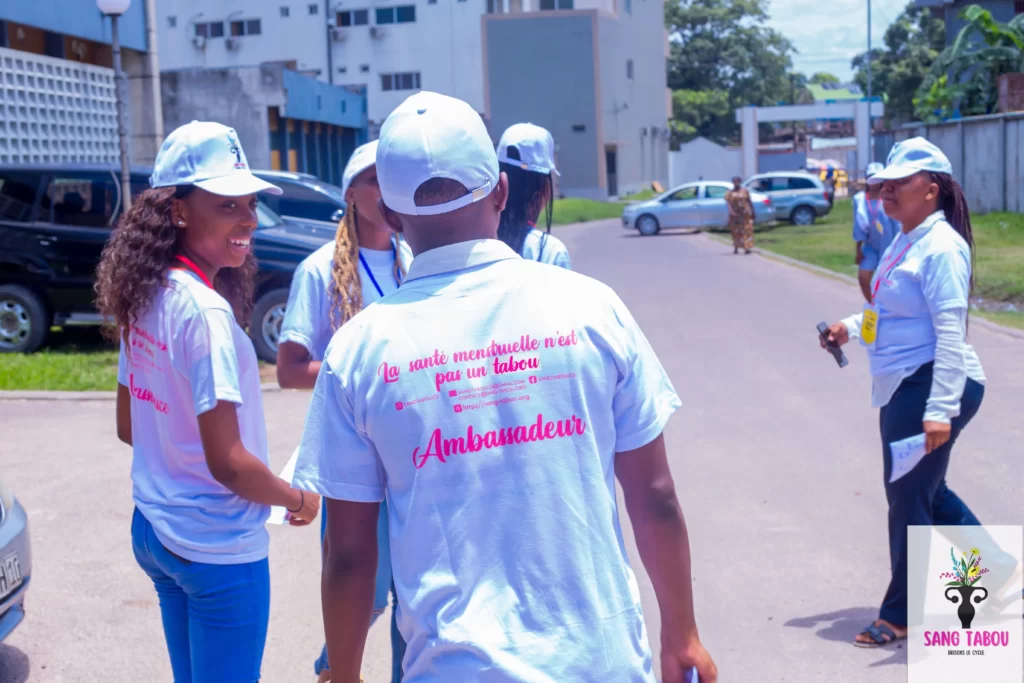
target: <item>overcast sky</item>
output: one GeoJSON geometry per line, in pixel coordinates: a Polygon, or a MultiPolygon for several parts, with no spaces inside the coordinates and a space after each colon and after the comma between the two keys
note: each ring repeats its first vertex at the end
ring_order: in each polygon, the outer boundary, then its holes
{"type": "MultiPolygon", "coordinates": [[[[846,81],[853,77],[850,62],[853,57],[867,48],[867,0],[770,0],[771,19],[768,24],[790,39],[798,51],[793,58],[795,69],[808,75],[821,71],[827,71],[846,81]]],[[[887,26],[902,12],[908,0],[872,0],[872,46],[879,46],[887,26]]]]}

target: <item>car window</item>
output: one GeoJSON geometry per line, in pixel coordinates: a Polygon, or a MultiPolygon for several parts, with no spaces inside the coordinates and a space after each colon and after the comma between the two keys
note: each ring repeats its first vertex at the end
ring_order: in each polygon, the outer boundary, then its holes
{"type": "Polygon", "coordinates": [[[671,201],[682,201],[696,199],[697,197],[697,186],[692,186],[681,188],[667,198],[671,201]]]}
{"type": "Polygon", "coordinates": [[[92,174],[75,176],[69,174],[52,177],[42,198],[41,218],[57,224],[86,227],[108,227],[118,199],[118,190],[113,176],[109,174],[92,174]]]}
{"type": "Polygon", "coordinates": [[[315,220],[330,221],[333,214],[339,207],[337,203],[324,193],[301,184],[283,182],[279,184],[284,193],[277,197],[277,205],[275,209],[280,215],[315,220]]]}
{"type": "Polygon", "coordinates": [[[724,199],[729,190],[726,187],[717,185],[708,185],[706,188],[706,197],[710,199],[724,199]]]}
{"type": "Polygon", "coordinates": [[[35,203],[40,179],[39,174],[23,172],[11,171],[0,174],[0,220],[5,220],[19,222],[27,222],[32,220],[32,210],[35,203]]]}
{"type": "Polygon", "coordinates": [[[818,188],[811,179],[800,177],[791,177],[789,180],[789,189],[798,190],[806,190],[808,189],[813,190],[818,188]]]}
{"type": "Polygon", "coordinates": [[[257,209],[258,229],[271,227],[283,224],[283,219],[265,204],[262,198],[257,205],[257,209]]]}

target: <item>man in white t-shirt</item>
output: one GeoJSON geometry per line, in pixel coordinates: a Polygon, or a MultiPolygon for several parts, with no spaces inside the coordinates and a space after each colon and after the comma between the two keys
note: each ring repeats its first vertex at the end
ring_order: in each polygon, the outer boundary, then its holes
{"type": "Polygon", "coordinates": [[[416,257],[401,288],[359,314],[337,332],[326,353],[308,416],[294,483],[328,498],[328,547],[322,584],[326,636],[334,676],[356,682],[369,621],[376,557],[377,504],[386,498],[390,510],[391,554],[399,602],[399,627],[408,644],[403,670],[406,683],[468,681],[542,683],[655,681],[637,585],[622,540],[614,481],[619,479],[641,553],[661,607],[662,679],[676,683],[695,665],[702,683],[713,683],[718,675],[698,636],[693,614],[688,541],[665,452],[662,429],[680,404],[667,375],[626,307],[608,287],[584,276],[521,258],[495,237],[508,188],[481,118],[464,102],[425,91],[409,98],[384,122],[376,159],[384,213],[394,230],[403,232],[416,257]]]}

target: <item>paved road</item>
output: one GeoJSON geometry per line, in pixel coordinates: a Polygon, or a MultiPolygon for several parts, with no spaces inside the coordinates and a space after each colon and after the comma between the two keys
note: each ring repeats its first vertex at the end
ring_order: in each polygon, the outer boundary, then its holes
{"type": "MultiPolygon", "coordinates": [[[[817,346],[813,327],[859,309],[857,288],[755,256],[733,256],[729,248],[700,235],[629,236],[612,221],[557,231],[569,246],[576,268],[613,286],[634,312],[667,367],[685,405],[666,430],[673,468],[690,528],[698,618],[702,635],[728,681],[906,681],[906,650],[863,651],[847,644],[858,628],[872,618],[888,577],[880,451],[863,352],[851,349],[851,366],[841,371],[817,346]]],[[[110,402],[0,402],[4,431],[0,452],[3,474],[31,513],[35,568],[26,623],[0,647],[0,683],[170,681],[154,592],[130,555],[129,451],[115,440],[110,402]]],[[[1019,461],[1024,432],[1019,409],[1024,387],[1023,341],[975,326],[970,333],[990,377],[985,406],[960,442],[948,479],[985,522],[1021,524],[1019,461]]],[[[321,642],[318,599],[318,555],[315,529],[273,528],[273,604],[264,673],[266,683],[313,681],[311,663],[321,642]]],[[[308,396],[276,391],[265,396],[273,465],[281,467],[297,441],[308,396]]],[[[372,629],[364,669],[367,683],[383,683],[388,680],[387,625],[383,619],[372,629]]],[[[657,608],[649,582],[635,559],[654,647],[658,645],[657,608]]]]}

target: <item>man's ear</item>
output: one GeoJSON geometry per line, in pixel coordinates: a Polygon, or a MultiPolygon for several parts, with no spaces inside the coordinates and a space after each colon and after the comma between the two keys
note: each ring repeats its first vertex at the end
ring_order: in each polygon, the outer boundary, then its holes
{"type": "Polygon", "coordinates": [[[500,213],[505,210],[509,195],[508,175],[504,172],[500,172],[497,186],[492,194],[497,212],[500,213]]]}
{"type": "Polygon", "coordinates": [[[395,232],[400,234],[404,232],[404,228],[398,214],[388,208],[382,199],[378,199],[378,208],[381,215],[388,226],[390,228],[395,232]]]}

